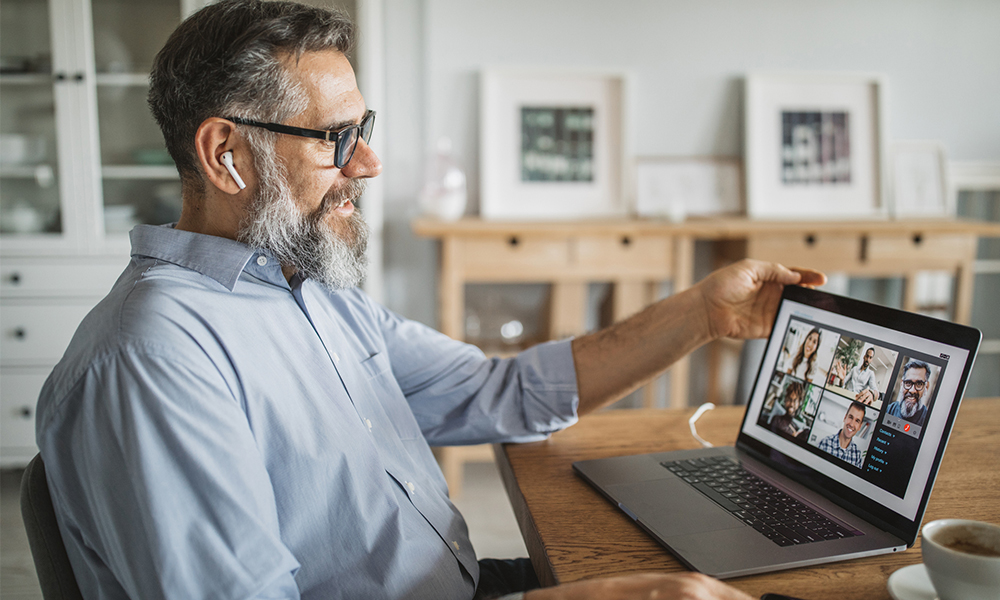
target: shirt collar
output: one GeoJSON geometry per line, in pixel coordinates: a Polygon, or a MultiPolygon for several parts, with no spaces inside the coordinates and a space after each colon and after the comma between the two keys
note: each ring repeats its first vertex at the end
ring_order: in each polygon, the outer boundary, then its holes
{"type": "Polygon", "coordinates": [[[264,266],[268,275],[273,275],[272,271],[276,271],[281,283],[287,287],[287,283],[282,275],[278,261],[269,252],[254,249],[240,242],[226,238],[175,229],[174,224],[160,226],[138,225],[130,233],[132,256],[144,256],[161,260],[193,270],[217,281],[232,292],[241,274],[250,265],[256,277],[271,281],[273,276],[261,277],[264,266]],[[257,255],[257,260],[250,262],[257,255]]]}

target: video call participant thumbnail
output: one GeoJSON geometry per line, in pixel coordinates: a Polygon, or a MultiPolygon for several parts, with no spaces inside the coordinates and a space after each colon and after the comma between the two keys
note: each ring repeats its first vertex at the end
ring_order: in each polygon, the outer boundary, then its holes
{"type": "Polygon", "coordinates": [[[878,382],[872,363],[875,353],[874,347],[870,346],[864,352],[861,364],[856,365],[848,371],[843,365],[838,365],[840,374],[844,381],[843,387],[857,394],[855,399],[865,404],[872,405],[879,396],[878,382]]]}
{"type": "Polygon", "coordinates": [[[795,425],[794,420],[803,403],[805,394],[804,387],[800,382],[793,381],[785,388],[783,405],[785,409],[786,413],[772,418],[770,422],[769,427],[772,432],[796,438],[805,433],[805,429],[798,429],[795,425]]]}
{"type": "Polygon", "coordinates": [[[897,400],[888,405],[887,414],[904,419],[914,424],[923,427],[928,411],[927,406],[922,402],[924,394],[929,390],[929,383],[931,375],[931,368],[927,363],[912,358],[903,369],[897,400]]]}
{"type": "Polygon", "coordinates": [[[845,414],[842,428],[837,432],[821,440],[818,445],[819,449],[851,464],[860,469],[863,462],[863,453],[852,439],[860,431],[865,418],[866,413],[864,404],[855,400],[850,405],[845,414]]]}

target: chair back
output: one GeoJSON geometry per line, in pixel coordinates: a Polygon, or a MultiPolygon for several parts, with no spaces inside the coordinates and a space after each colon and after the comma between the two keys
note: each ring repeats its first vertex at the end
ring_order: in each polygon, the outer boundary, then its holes
{"type": "Polygon", "coordinates": [[[36,455],[29,463],[22,477],[20,499],[22,515],[43,598],[47,600],[83,600],[66,551],[57,522],[46,478],[44,464],[40,455],[36,455]]]}

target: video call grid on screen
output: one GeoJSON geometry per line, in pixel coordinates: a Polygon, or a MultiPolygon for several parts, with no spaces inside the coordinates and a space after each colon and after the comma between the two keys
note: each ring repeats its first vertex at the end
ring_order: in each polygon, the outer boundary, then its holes
{"type": "Polygon", "coordinates": [[[763,362],[760,385],[755,386],[743,432],[911,520],[915,517],[960,381],[968,356],[964,349],[875,325],[786,299],[781,306],[763,362]],[[811,331],[815,326],[827,334],[827,340],[821,333],[819,345],[837,343],[843,338],[861,340],[863,353],[873,346],[882,357],[893,356],[894,360],[879,383],[880,397],[865,408],[863,430],[854,435],[855,441],[866,432],[860,468],[819,448],[822,437],[813,434],[821,410],[825,412],[827,432],[839,432],[852,400],[846,390],[828,383],[833,365],[833,353],[825,352],[831,362],[810,370],[811,383],[797,378],[803,374],[801,367],[790,375],[780,370],[796,351],[787,352],[787,339],[796,324],[800,329],[797,340],[805,340],[800,330],[811,331]],[[931,371],[920,403],[928,409],[919,425],[888,414],[890,405],[899,398],[903,368],[912,358],[927,364],[931,371]],[[804,438],[793,438],[787,433],[776,433],[767,426],[768,407],[774,417],[775,408],[784,401],[783,392],[792,381],[801,382],[804,392],[798,413],[800,422],[808,425],[804,438]],[[769,407],[764,406],[777,391],[778,396],[769,407]]]}

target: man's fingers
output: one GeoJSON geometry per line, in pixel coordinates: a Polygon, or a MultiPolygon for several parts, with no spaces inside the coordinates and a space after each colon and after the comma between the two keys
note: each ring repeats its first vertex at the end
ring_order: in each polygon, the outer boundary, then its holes
{"type": "Polygon", "coordinates": [[[817,270],[793,267],[790,270],[799,274],[800,278],[797,284],[807,287],[814,287],[823,285],[827,282],[827,278],[825,274],[817,270]]]}

